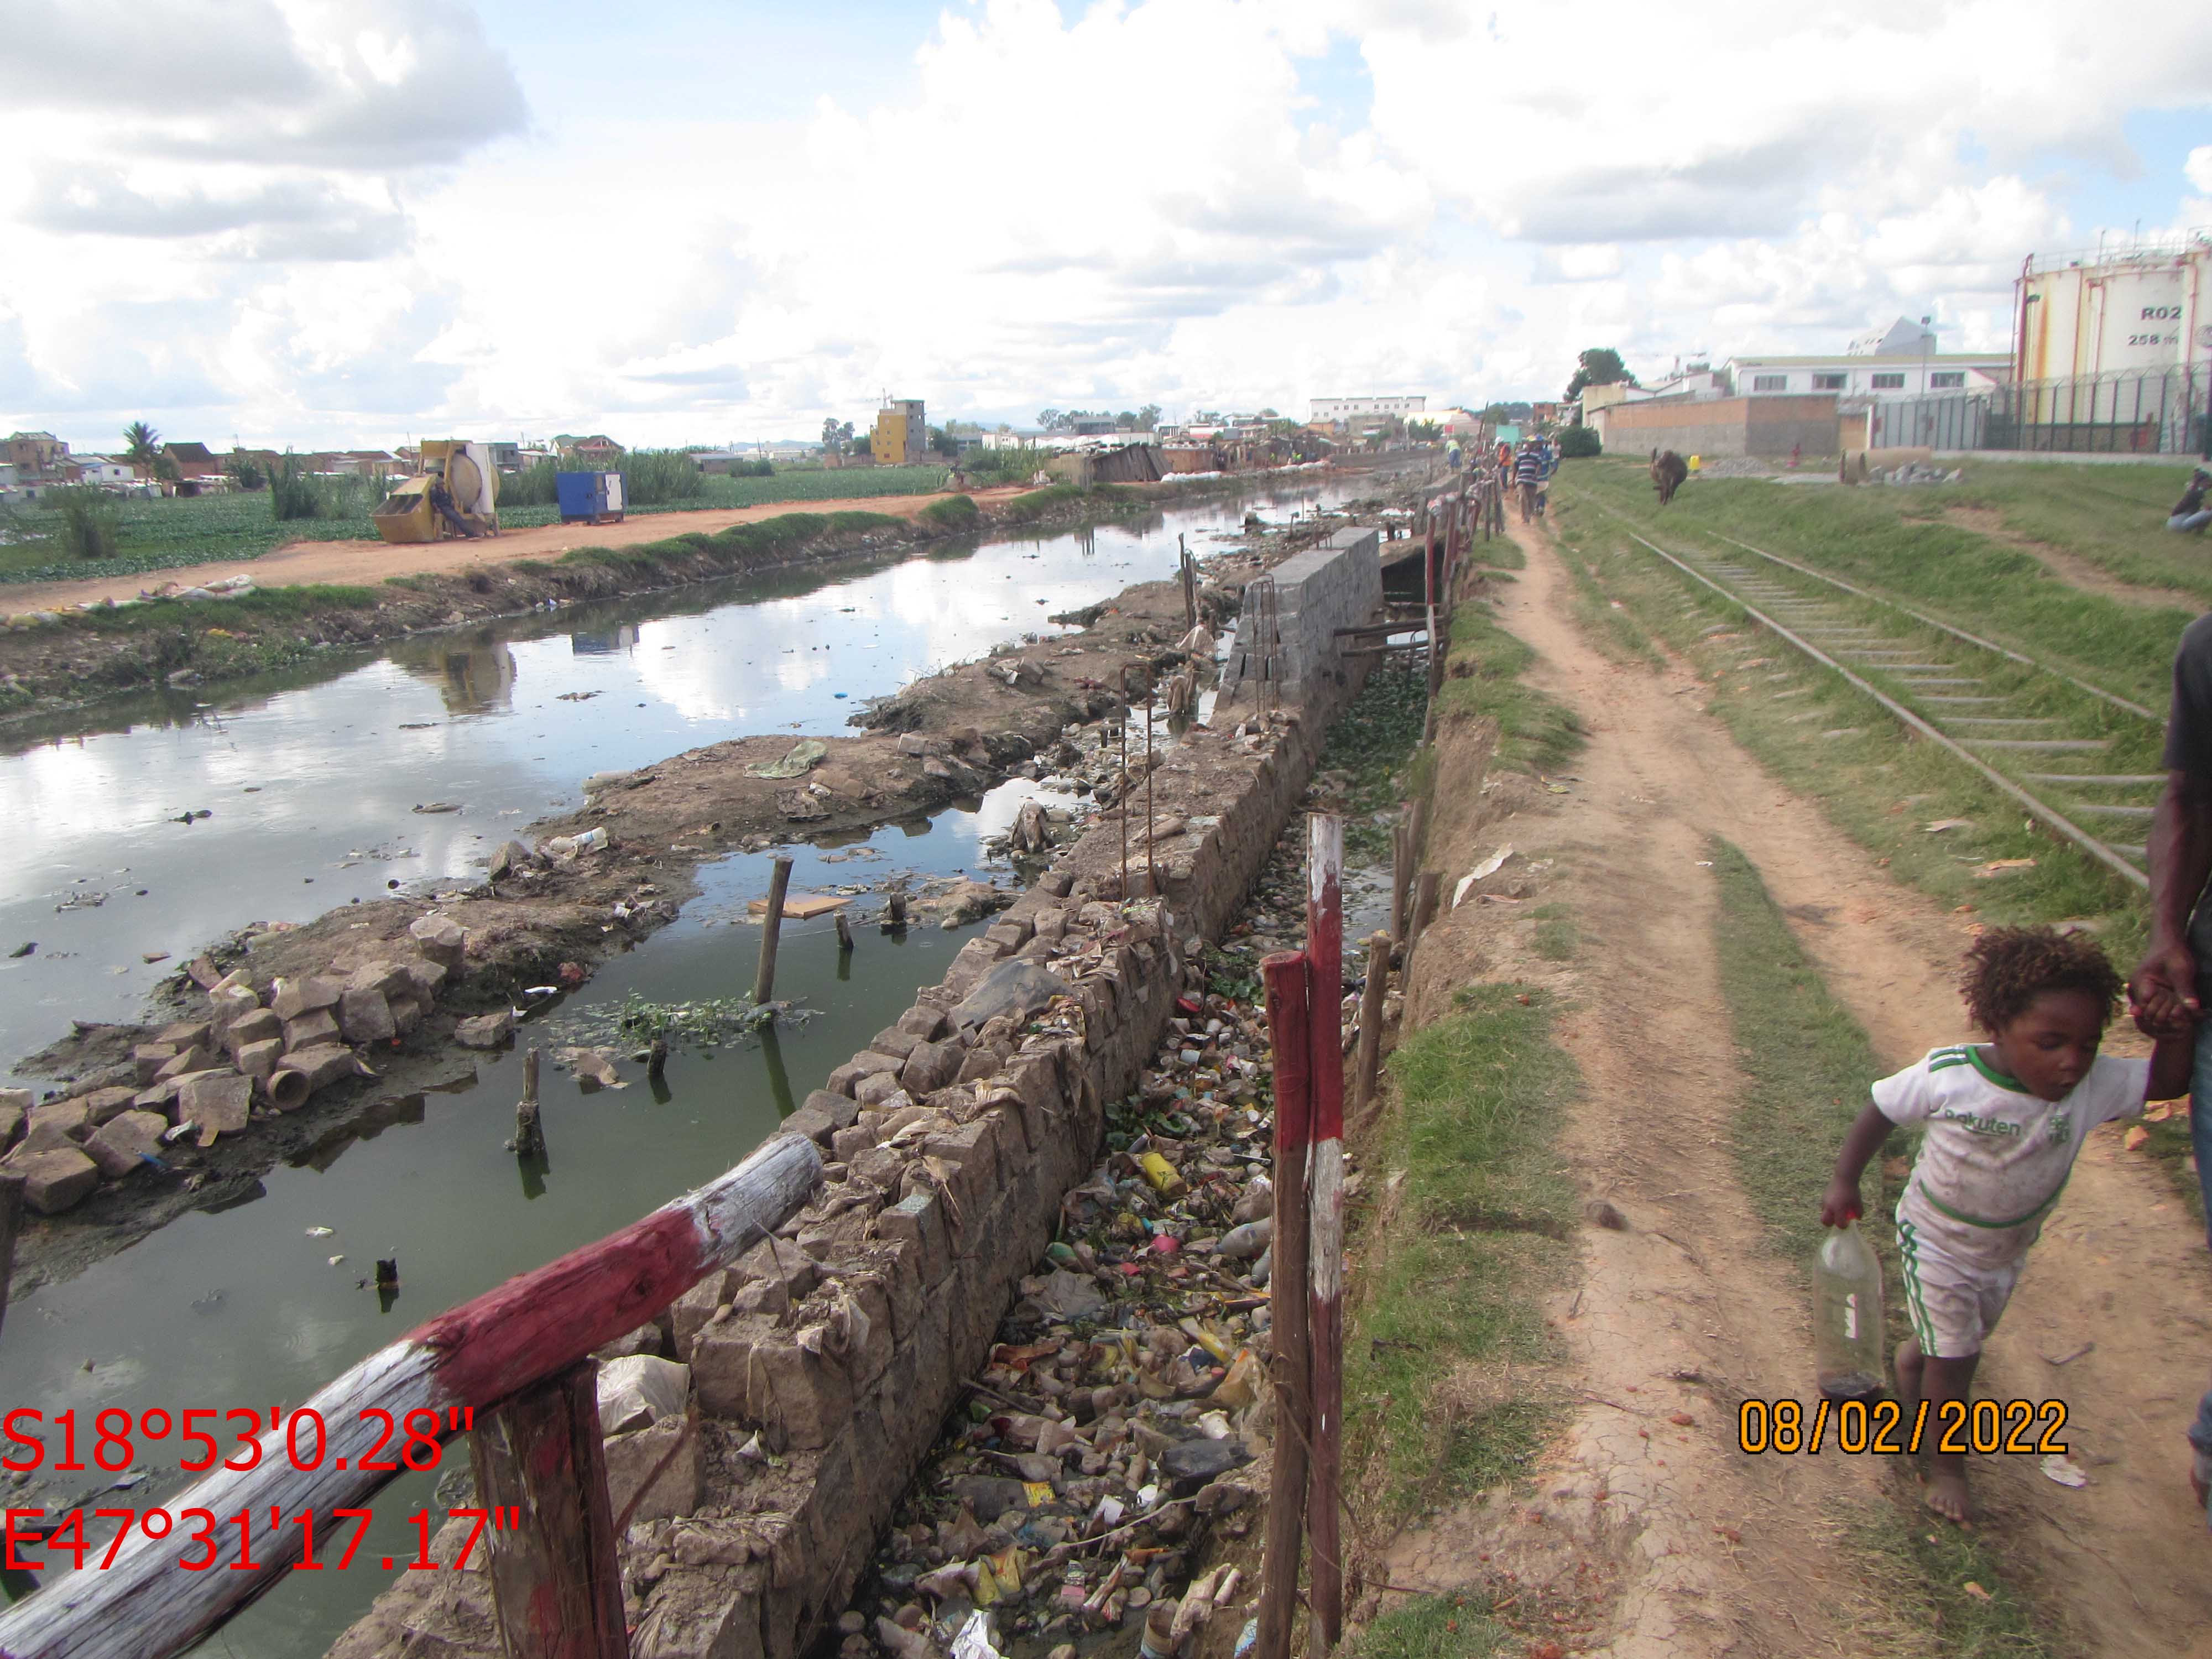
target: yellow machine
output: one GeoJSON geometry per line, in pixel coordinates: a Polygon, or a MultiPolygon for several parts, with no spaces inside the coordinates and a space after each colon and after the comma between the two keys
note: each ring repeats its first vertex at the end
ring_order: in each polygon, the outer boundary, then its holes
{"type": "Polygon", "coordinates": [[[420,450],[421,471],[398,485],[370,515],[380,534],[387,544],[429,542],[450,537],[475,538],[498,534],[496,509],[497,474],[486,444],[456,440],[424,441],[420,450]]]}

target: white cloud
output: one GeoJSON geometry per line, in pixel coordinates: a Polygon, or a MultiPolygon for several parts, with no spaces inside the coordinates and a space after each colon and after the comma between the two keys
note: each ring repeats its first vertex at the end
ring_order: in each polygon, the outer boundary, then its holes
{"type": "MultiPolygon", "coordinates": [[[[1937,315],[1948,345],[2001,345],[2020,258],[2098,231],[2067,219],[2072,179],[2124,173],[2130,111],[2212,103],[2212,15],[2177,14],[2151,57],[2124,31],[2082,31],[2054,0],[1877,0],[1780,12],[1752,0],[1711,0],[1694,17],[1621,0],[1489,13],[1449,0],[972,0],[915,23],[909,74],[884,95],[848,101],[834,63],[661,61],[556,95],[517,70],[468,5],[398,0],[368,15],[339,0],[224,0],[218,30],[199,4],[85,2],[31,20],[45,73],[0,66],[0,136],[32,162],[0,180],[0,209],[22,254],[0,268],[0,417],[50,425],[49,408],[125,418],[176,397],[190,419],[270,440],[382,441],[440,426],[507,433],[605,427],[640,443],[804,433],[865,413],[880,391],[928,398],[933,414],[1027,416],[1040,406],[1302,406],[1311,395],[1395,386],[1463,398],[1556,389],[1583,345],[1615,343],[1642,368],[1687,351],[1827,347],[1900,313],[1937,315]],[[801,117],[755,120],[745,88],[767,82],[815,93],[801,117]]],[[[619,15],[556,46],[619,60],[619,15]]],[[[2212,146],[2180,162],[2191,186],[2212,195],[2212,146]]]]}

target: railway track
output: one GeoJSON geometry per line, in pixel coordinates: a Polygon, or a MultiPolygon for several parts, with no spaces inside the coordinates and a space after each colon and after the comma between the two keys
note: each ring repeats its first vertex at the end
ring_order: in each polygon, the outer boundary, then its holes
{"type": "Polygon", "coordinates": [[[1595,501],[1634,542],[1695,582],[1727,599],[1803,655],[1832,671],[1917,734],[1936,742],[2050,828],[2135,886],[2148,887],[2146,835],[2165,774],[2157,769],[2163,718],[2141,704],[1868,588],[1842,581],[1792,558],[1713,532],[1731,551],[1661,547],[1633,519],[1595,501]]]}

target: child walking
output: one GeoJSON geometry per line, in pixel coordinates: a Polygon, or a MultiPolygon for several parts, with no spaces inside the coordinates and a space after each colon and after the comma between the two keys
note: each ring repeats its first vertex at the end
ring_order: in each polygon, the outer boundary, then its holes
{"type": "MultiPolygon", "coordinates": [[[[2060,1194],[2089,1131],[2100,1123],[2139,1113],[2147,1099],[2172,1099],[2188,1091],[2193,1045],[2188,1038],[2160,1039],[2150,1060],[2102,1057],[2098,1051],[2123,984],[2094,939],[2039,927],[1989,929],[1968,951],[1960,984],[1972,1021],[1990,1041],[1937,1048],[1913,1066],[1873,1085],[1872,1099],[1846,1136],[1820,1210],[1823,1224],[1838,1227],[1861,1215],[1860,1176],[1894,1125],[1926,1123],[1926,1134],[1895,1218],[1911,1334],[1895,1353],[1899,1394],[1910,1415],[1923,1397],[1931,1407],[1924,1443],[1934,1443],[1943,1403],[1966,1401],[1981,1349],[2014,1291],[2022,1259],[2060,1194]]],[[[1962,1454],[1929,1453],[1928,1504],[1961,1523],[1971,1518],[1962,1454]]]]}

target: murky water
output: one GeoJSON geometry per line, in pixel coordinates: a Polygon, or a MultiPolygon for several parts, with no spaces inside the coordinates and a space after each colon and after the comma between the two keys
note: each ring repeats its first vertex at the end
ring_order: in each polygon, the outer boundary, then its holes
{"type": "MultiPolygon", "coordinates": [[[[1026,633],[1060,633],[1047,617],[1175,571],[1178,532],[1203,549],[1251,503],[1209,502],[1133,527],[1120,526],[759,580],[738,580],[403,642],[383,653],[216,692],[206,703],[146,698],[83,716],[0,760],[9,856],[0,863],[0,1056],[12,1060],[66,1032],[69,1020],[133,1018],[149,989],[193,949],[252,921],[305,921],[351,899],[477,871],[491,848],[525,823],[579,804],[585,776],[643,765],[702,744],[757,732],[836,732],[860,702],[1026,633]],[[442,803],[460,810],[427,816],[413,809],[442,803]]],[[[1271,520],[1310,508],[1339,485],[1265,497],[1271,520]]]]}
{"type": "MultiPolygon", "coordinates": [[[[576,798],[580,778],[745,731],[834,731],[853,702],[1043,623],[1043,616],[1173,571],[1177,531],[1199,539],[1234,526],[1245,503],[1182,512],[1151,528],[1010,544],[775,586],[756,583],[562,613],[557,621],[406,646],[313,683],[244,690],[173,725],[138,720],[123,732],[56,740],[0,762],[4,799],[26,800],[24,858],[0,878],[0,916],[42,947],[0,981],[0,1030],[19,1051],[82,1014],[131,1015],[152,969],[136,964],[141,945],[178,951],[252,919],[302,918],[386,883],[468,873],[489,838],[576,798]],[[73,885],[112,893],[100,908],[52,908],[73,885]],[[467,815],[413,815],[434,799],[464,802],[467,815]],[[187,827],[163,817],[204,804],[216,816],[187,827]]],[[[896,941],[866,924],[846,959],[828,920],[785,927],[775,988],[809,1016],[744,1044],[674,1055],[662,1088],[625,1063],[629,1087],[590,1094],[549,1067],[544,1103],[548,1167],[526,1169],[504,1150],[522,1069],[514,1053],[459,1065],[450,1089],[388,1101],[224,1211],[186,1215],[133,1249],[11,1305],[0,1345],[0,1403],[55,1413],[297,1403],[346,1366],[438,1311],[623,1224],[740,1159],[810,1088],[901,1012],[975,930],[918,926],[896,941]],[[397,1255],[403,1285],[389,1303],[365,1283],[377,1258],[397,1255]]],[[[769,854],[737,854],[702,869],[702,891],[672,924],[604,968],[572,1005],[542,1017],[539,1042],[634,994],[658,1001],[742,995],[750,987],[759,937],[744,907],[765,889],[769,854]]],[[[353,1570],[290,1576],[204,1650],[248,1656],[320,1653],[387,1582],[374,1563],[413,1553],[407,1515],[445,1506],[422,1474],[386,1487],[353,1570]]],[[[1035,785],[1012,782],[976,804],[836,848],[793,847],[795,887],[820,889],[895,872],[990,874],[981,848],[1035,785]]],[[[11,1504],[161,1504],[185,1486],[176,1440],[144,1442],[138,1485],[95,1496],[96,1474],[39,1474],[11,1504]]],[[[1313,504],[1316,492],[1274,501],[1269,516],[1313,504]]],[[[463,1465],[458,1440],[441,1468],[463,1465]]]]}

